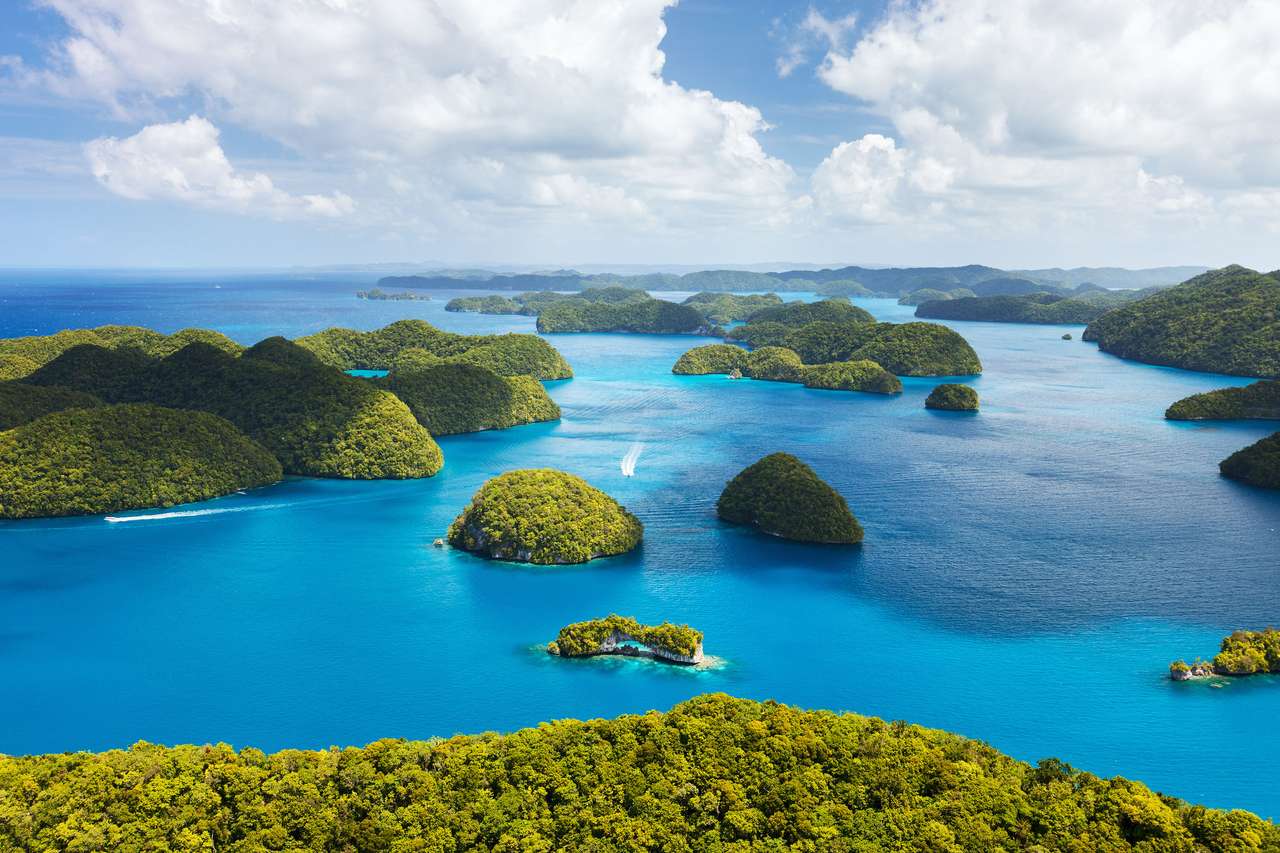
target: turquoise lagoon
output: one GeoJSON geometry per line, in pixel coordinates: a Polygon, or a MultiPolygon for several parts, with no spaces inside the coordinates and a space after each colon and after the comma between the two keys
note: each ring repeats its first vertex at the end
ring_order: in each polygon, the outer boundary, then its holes
{"type": "MultiPolygon", "coordinates": [[[[1248,381],[1138,365],[1059,336],[1080,327],[955,323],[984,359],[978,417],[925,411],[922,400],[938,379],[908,379],[899,398],[814,391],[791,385],[669,374],[676,357],[700,338],[614,335],[552,335],[576,371],[575,379],[547,384],[565,413],[562,422],[441,439],[447,465],[431,480],[374,483],[292,479],[273,487],[118,523],[100,517],[0,524],[0,753],[116,748],[135,742],[224,742],[269,750],[514,729],[548,719],[644,712],[708,691],[905,719],[974,736],[1025,760],[1054,756],[1101,775],[1124,774],[1171,795],[1280,817],[1279,679],[1266,677],[1211,687],[1167,681],[1168,660],[1212,653],[1224,632],[1280,622],[1280,496],[1220,479],[1216,462],[1277,428],[1276,424],[1193,425],[1164,422],[1163,408],[1185,394],[1248,381]],[[622,500],[646,525],[645,543],[632,555],[571,568],[513,567],[431,545],[482,482],[504,470],[541,465],[571,470],[622,500]],[[712,508],[723,484],[744,465],[775,449],[794,452],[844,493],[868,532],[860,549],[789,544],[718,523],[712,508]],[[564,623],[612,612],[698,625],[723,667],[695,672],[637,660],[563,661],[537,650],[564,623]],[[623,476],[620,461],[637,444],[642,447],[633,478],[623,476]]],[[[0,334],[7,336],[112,322],[219,328],[246,344],[271,334],[299,335],[335,324],[369,328],[414,315],[460,332],[533,331],[533,319],[444,313],[444,302],[364,302],[353,297],[366,282],[264,280],[107,281],[85,276],[32,281],[9,276],[0,282],[0,334]]],[[[907,320],[912,310],[887,300],[860,300],[881,320],[907,320]]]]}

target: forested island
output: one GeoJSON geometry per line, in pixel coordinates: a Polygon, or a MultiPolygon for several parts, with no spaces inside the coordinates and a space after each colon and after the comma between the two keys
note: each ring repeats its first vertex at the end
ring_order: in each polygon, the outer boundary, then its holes
{"type": "Polygon", "coordinates": [[[929,409],[955,411],[977,411],[979,407],[979,398],[977,392],[969,386],[961,384],[941,384],[932,389],[925,402],[925,407],[929,409]]]}
{"type": "Polygon", "coordinates": [[[295,342],[272,337],[246,349],[214,331],[189,329],[169,336],[137,327],[112,326],[0,341],[0,358],[12,378],[0,382],[0,434],[6,442],[0,461],[0,482],[9,486],[0,515],[20,516],[98,513],[200,500],[278,480],[282,474],[357,479],[429,477],[440,469],[444,458],[432,436],[501,428],[560,418],[560,410],[538,380],[571,376],[570,367],[556,350],[535,335],[454,335],[419,321],[402,321],[372,332],[333,328],[295,342]],[[358,365],[390,369],[386,378],[356,378],[343,372],[358,365]],[[160,436],[143,423],[149,418],[169,430],[160,436]]]}
{"type": "Polygon", "coordinates": [[[801,383],[810,388],[890,394],[902,393],[901,381],[873,361],[865,360],[809,365],[803,364],[795,352],[782,347],[763,347],[754,351],[730,344],[711,344],[689,350],[678,359],[671,372],[677,375],[698,375],[719,374],[763,380],[801,383]]]}
{"type": "Polygon", "coordinates": [[[586,657],[606,655],[640,656],[682,665],[696,665],[703,661],[703,633],[685,625],[677,625],[667,622],[656,625],[643,625],[633,618],[612,614],[606,618],[574,623],[561,628],[556,640],[548,644],[547,651],[551,654],[566,657],[586,657]]]}
{"type": "Polygon", "coordinates": [[[832,544],[855,544],[863,541],[864,531],[842,496],[820,478],[810,467],[794,456],[780,452],[768,455],[744,469],[727,484],[717,503],[717,515],[725,521],[754,527],[764,533],[798,541],[832,544]]]}
{"type": "Polygon", "coordinates": [[[47,414],[0,433],[0,518],[25,518],[93,514],[148,507],[165,507],[207,499],[280,481],[282,466],[268,450],[236,429],[230,422],[206,412],[163,408],[145,404],[98,405],[88,408],[72,408],[47,414]]]}
{"type": "Polygon", "coordinates": [[[1264,488],[1280,489],[1280,431],[1234,453],[1219,464],[1221,475],[1247,484],[1264,488]]]}
{"type": "Polygon", "coordinates": [[[1166,418],[1172,420],[1224,420],[1247,419],[1280,420],[1280,381],[1262,380],[1243,387],[1231,387],[1189,396],[1172,404],[1166,411],[1166,418]]]}
{"type": "Polygon", "coordinates": [[[919,303],[915,313],[917,317],[933,319],[1050,324],[1088,324],[1112,309],[1149,295],[1152,291],[1092,291],[1078,296],[1039,292],[1022,295],[975,296],[938,300],[927,300],[919,303]]]}
{"type": "Polygon", "coordinates": [[[1280,281],[1275,274],[1263,274],[1235,265],[1197,276],[1184,283],[1108,312],[1089,324],[1083,339],[1097,342],[1100,349],[1123,358],[1199,371],[1269,378],[1280,377],[1280,281]]]}
{"type": "Polygon", "coordinates": [[[1280,629],[1268,627],[1260,631],[1236,631],[1221,641],[1219,652],[1210,663],[1197,659],[1191,665],[1182,660],[1174,661],[1170,666],[1170,676],[1173,680],[1182,681],[1213,676],[1243,676],[1273,673],[1280,673],[1280,629]]]}
{"type": "Polygon", "coordinates": [[[615,303],[599,301],[594,302],[569,300],[553,302],[540,310],[537,316],[537,331],[544,333],[586,332],[624,332],[658,334],[689,334],[719,336],[723,332],[718,326],[706,320],[701,312],[694,307],[649,297],[645,299],[615,303]]]}
{"type": "Polygon", "coordinates": [[[429,301],[433,298],[429,295],[416,293],[410,291],[404,291],[396,293],[388,293],[376,287],[367,291],[357,291],[356,298],[373,301],[429,301]]]}
{"type": "Polygon", "coordinates": [[[499,560],[547,565],[583,563],[593,559],[625,553],[639,545],[644,531],[640,521],[615,500],[577,476],[551,469],[509,471],[486,482],[448,529],[449,544],[499,560]]]}
{"type": "Polygon", "coordinates": [[[1027,765],[980,742],[943,731],[849,713],[814,711],[714,694],[688,700],[666,712],[585,721],[559,720],[509,734],[463,735],[429,741],[379,740],[363,748],[293,749],[271,754],[226,745],[165,747],[141,742],[127,750],[0,758],[0,801],[9,804],[0,824],[0,847],[18,850],[292,850],[807,850],[846,853],[877,850],[1258,851],[1280,848],[1280,828],[1248,812],[1208,809],[1155,793],[1139,782],[1093,776],[1051,758],[1027,765]]]}

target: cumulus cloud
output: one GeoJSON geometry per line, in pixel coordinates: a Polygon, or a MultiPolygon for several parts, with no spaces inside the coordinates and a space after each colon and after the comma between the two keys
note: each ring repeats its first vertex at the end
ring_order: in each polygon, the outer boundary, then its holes
{"type": "Polygon", "coordinates": [[[425,220],[461,223],[620,218],[652,227],[723,221],[741,226],[764,223],[777,207],[786,205],[793,170],[765,153],[756,137],[768,127],[757,109],[662,79],[663,12],[674,0],[349,0],[45,0],[72,29],[47,73],[52,86],[106,103],[121,116],[148,116],[196,100],[204,114],[278,141],[308,161],[345,164],[362,211],[400,224],[425,220]]]}
{"type": "MultiPolygon", "coordinates": [[[[817,72],[834,89],[853,97],[894,125],[894,193],[876,183],[867,212],[905,217],[1002,221],[1088,216],[1089,210],[1155,217],[1196,218],[1237,206],[1232,196],[1280,185],[1280,148],[1273,143],[1280,129],[1280,67],[1274,62],[1274,45],[1280,37],[1280,6],[1269,0],[1133,0],[1119,4],[1103,0],[928,0],[894,5],[850,47],[829,49],[817,72]]],[[[856,203],[837,204],[838,179],[884,143],[865,139],[838,147],[814,175],[814,196],[835,210],[861,207],[856,203]]]]}
{"type": "Polygon", "coordinates": [[[124,198],[177,200],[199,206],[245,213],[259,213],[281,218],[305,216],[338,217],[352,212],[354,202],[341,191],[330,195],[293,195],[277,187],[266,174],[236,172],[220,145],[218,129],[206,119],[193,115],[183,122],[149,125],[129,138],[97,138],[84,146],[94,176],[104,187],[124,198]]]}
{"type": "Polygon", "coordinates": [[[784,50],[774,63],[778,74],[782,79],[790,76],[796,69],[808,63],[814,50],[840,51],[844,49],[846,38],[856,28],[858,16],[852,13],[841,17],[829,18],[811,5],[800,23],[793,27],[788,27],[781,21],[775,22],[774,35],[781,38],[784,44],[784,50]]]}

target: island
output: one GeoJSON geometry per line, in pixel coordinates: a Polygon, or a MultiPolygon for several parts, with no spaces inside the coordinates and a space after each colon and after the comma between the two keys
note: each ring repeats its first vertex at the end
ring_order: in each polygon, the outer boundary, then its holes
{"type": "Polygon", "coordinates": [[[37,386],[15,381],[0,381],[0,430],[8,430],[49,414],[70,409],[99,407],[104,404],[100,399],[92,395],[73,389],[57,386],[37,386]]]}
{"type": "Polygon", "coordinates": [[[1219,652],[1210,663],[1198,659],[1190,665],[1180,659],[1170,665],[1170,676],[1175,682],[1215,676],[1237,677],[1261,674],[1280,673],[1280,629],[1268,627],[1260,631],[1237,630],[1222,640],[1219,652]]]}
{"type": "Polygon", "coordinates": [[[1280,431],[1232,454],[1220,463],[1220,471],[1223,476],[1254,486],[1272,489],[1280,489],[1280,431]]]}
{"type": "Polygon", "coordinates": [[[123,404],[86,408],[75,408],[44,415],[0,434],[0,518],[28,518],[96,514],[147,507],[163,507],[203,500],[281,480],[282,468],[270,452],[222,418],[204,412],[171,409],[145,404],[123,404]]]}
{"type": "Polygon", "coordinates": [[[774,322],[753,322],[730,330],[727,337],[753,347],[783,346],[797,353],[805,365],[852,361],[873,361],[897,376],[956,376],[981,374],[982,366],[977,354],[963,337],[944,325],[923,322],[893,323],[833,321],[814,321],[798,327],[790,327],[774,322]]]}
{"type": "Polygon", "coordinates": [[[356,298],[374,301],[431,301],[432,297],[426,294],[420,294],[409,291],[390,293],[375,287],[367,291],[357,291],[356,298]]]}
{"type": "Polygon", "coordinates": [[[623,554],[639,545],[644,531],[641,522],[614,499],[577,476],[553,468],[509,471],[486,482],[450,526],[447,539],[453,547],[499,560],[547,565],[583,563],[597,558],[623,554]]]}
{"type": "Polygon", "coordinates": [[[669,663],[690,666],[703,662],[703,633],[685,625],[677,625],[667,622],[656,625],[643,625],[633,618],[612,614],[606,618],[574,623],[561,628],[555,641],[548,644],[547,651],[551,654],[566,657],[586,657],[604,655],[616,655],[646,657],[669,663]]]}
{"type": "Polygon", "coordinates": [[[875,319],[869,312],[852,304],[847,298],[841,297],[812,302],[792,301],[757,311],[748,318],[748,323],[777,323],[786,326],[797,327],[818,321],[873,323],[875,319]]]}
{"type": "Polygon", "coordinates": [[[1148,363],[1199,371],[1266,378],[1280,378],[1280,280],[1275,273],[1264,274],[1236,265],[1193,277],[1184,283],[1110,311],[1088,324],[1083,339],[1097,342],[1101,350],[1120,357],[1148,363]]]}
{"type": "Polygon", "coordinates": [[[696,308],[710,324],[724,324],[747,320],[757,312],[783,304],[782,299],[775,293],[746,295],[703,291],[687,297],[682,303],[696,308]]]}
{"type": "Polygon", "coordinates": [[[803,364],[798,354],[784,347],[768,346],[753,350],[726,344],[713,344],[694,348],[684,353],[672,368],[675,375],[698,375],[721,374],[736,378],[749,377],[753,379],[799,383],[815,389],[891,394],[902,393],[901,380],[873,361],[861,360],[810,365],[803,364]]]}
{"type": "Polygon", "coordinates": [[[930,301],[949,300],[976,297],[975,292],[968,288],[957,288],[945,291],[932,288],[922,288],[900,296],[897,304],[904,305],[918,305],[930,301]]]}
{"type": "Polygon", "coordinates": [[[75,346],[90,345],[108,349],[133,350],[152,357],[163,357],[172,354],[193,343],[202,343],[236,355],[244,349],[226,336],[213,330],[188,328],[168,335],[142,327],[118,325],[107,325],[94,328],[65,330],[49,335],[0,339],[0,380],[23,378],[75,346]]]}
{"type": "Polygon", "coordinates": [[[1226,420],[1245,419],[1280,420],[1280,381],[1262,380],[1243,387],[1231,387],[1189,396],[1172,404],[1166,411],[1165,418],[1172,420],[1226,420]]]}
{"type": "Polygon", "coordinates": [[[779,452],[768,455],[747,467],[729,482],[717,502],[717,514],[724,521],[753,527],[765,533],[797,541],[832,544],[856,544],[864,539],[864,531],[841,495],[825,482],[807,465],[793,455],[779,452]]]}
{"type": "Polygon", "coordinates": [[[625,332],[655,334],[689,334],[718,336],[723,334],[723,330],[707,320],[697,307],[651,298],[621,302],[570,300],[554,302],[542,308],[537,317],[537,331],[544,333],[589,332],[625,332]]]}
{"type": "Polygon", "coordinates": [[[118,850],[166,850],[179,838],[187,849],[536,850],[744,849],[783,850],[1271,851],[1280,847],[1280,827],[1247,811],[1210,809],[1158,794],[1139,782],[1084,773],[1054,758],[1028,765],[984,743],[944,731],[845,712],[817,711],[714,693],[686,700],[668,710],[585,721],[561,718],[519,731],[413,741],[389,737],[360,748],[262,750],[220,744],[166,746],[140,742],[127,749],[0,757],[0,800],[14,804],[15,818],[0,825],[0,840],[15,850],[66,850],[68,841],[106,839],[118,850]]]}
{"type": "Polygon", "coordinates": [[[1092,291],[1079,295],[1069,296],[1057,293],[1036,293],[1020,295],[973,296],[940,300],[927,300],[919,303],[915,315],[921,318],[953,320],[1042,324],[1087,324],[1113,309],[1149,295],[1156,291],[1092,291]]]}
{"type": "Polygon", "coordinates": [[[422,355],[416,355],[418,362],[402,357],[387,377],[368,380],[389,390],[406,403],[417,419],[434,436],[438,436],[507,428],[532,423],[558,420],[562,412],[539,381],[529,375],[503,376],[476,364],[456,362],[421,363],[422,355]]]}
{"type": "Polygon", "coordinates": [[[343,328],[333,328],[298,339],[295,343],[314,354],[321,362],[341,370],[389,370],[402,352],[410,348],[424,350],[445,360],[464,361],[486,367],[501,375],[530,375],[541,381],[572,378],[572,370],[559,352],[543,339],[531,334],[463,335],[444,331],[422,320],[410,319],[394,322],[380,329],[364,332],[343,328]]]}
{"type": "Polygon", "coordinates": [[[282,338],[269,338],[236,355],[207,343],[192,343],[163,358],[153,358],[136,349],[112,349],[90,344],[76,345],[20,381],[28,384],[73,389],[109,403],[147,403],[164,407],[205,411],[226,419],[273,454],[288,474],[354,479],[416,478],[434,475],[444,463],[440,448],[404,403],[391,392],[321,363],[310,351],[282,338]]]}
{"type": "Polygon", "coordinates": [[[926,398],[925,405],[927,409],[954,411],[977,411],[979,407],[979,397],[975,390],[969,386],[961,384],[948,384],[937,385],[926,398]]]}

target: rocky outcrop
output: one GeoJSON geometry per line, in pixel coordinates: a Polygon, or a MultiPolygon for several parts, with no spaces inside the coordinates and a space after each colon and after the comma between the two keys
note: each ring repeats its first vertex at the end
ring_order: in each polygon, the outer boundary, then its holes
{"type": "Polygon", "coordinates": [[[1182,661],[1176,661],[1170,665],[1170,678],[1175,681],[1187,681],[1212,677],[1218,674],[1212,663],[1205,661],[1197,661],[1192,664],[1187,664],[1182,661]]]}
{"type": "Polygon", "coordinates": [[[692,654],[686,655],[657,644],[650,645],[642,640],[615,629],[593,650],[572,654],[568,654],[558,648],[558,644],[554,642],[547,647],[550,653],[568,657],[586,657],[604,655],[614,655],[638,657],[648,657],[671,663],[683,665],[696,665],[702,663],[704,656],[702,643],[698,642],[692,654]]]}

